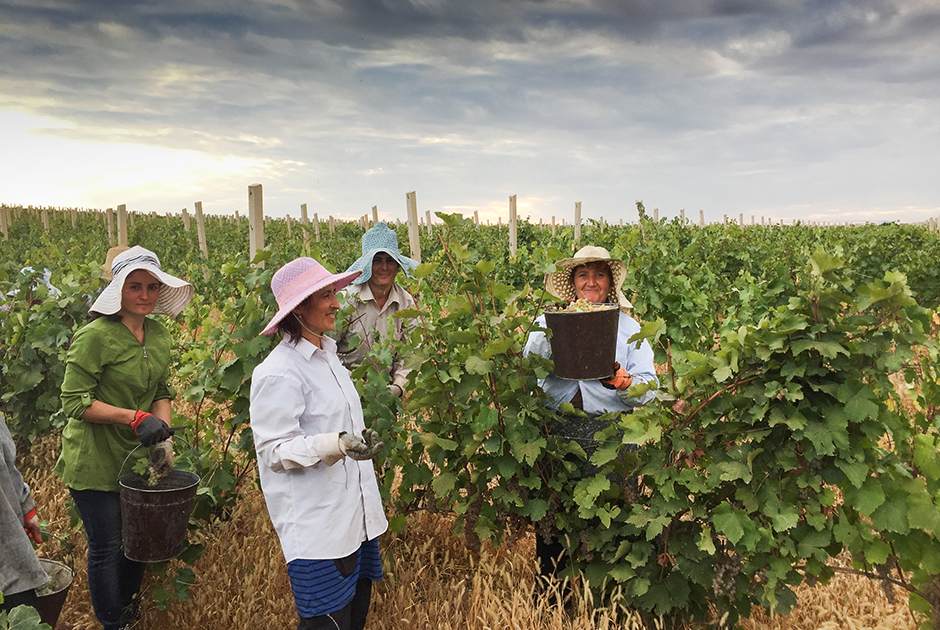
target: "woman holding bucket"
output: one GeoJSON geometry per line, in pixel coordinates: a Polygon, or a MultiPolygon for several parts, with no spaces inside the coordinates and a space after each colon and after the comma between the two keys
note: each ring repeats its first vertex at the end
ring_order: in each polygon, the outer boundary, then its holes
{"type": "MultiPolygon", "coordinates": [[[[88,323],[75,334],[68,352],[61,396],[63,409],[70,419],[62,433],[62,450],[54,471],[63,479],[80,514],[88,542],[88,580],[93,609],[104,630],[121,629],[136,615],[136,599],[145,566],[124,557],[118,478],[126,463],[128,473],[135,462],[127,458],[139,445],[154,447],[164,468],[172,468],[172,451],[169,445],[172,391],[168,384],[173,339],[166,326],[148,315],[178,316],[194,295],[191,284],[164,272],[155,253],[137,245],[115,256],[111,264],[112,281],[92,304],[88,323]]],[[[138,451],[140,459],[149,456],[146,449],[138,451]]]]}
{"type": "MultiPolygon", "coordinates": [[[[658,386],[652,350],[646,339],[638,345],[628,340],[641,330],[639,324],[624,311],[632,306],[621,290],[627,271],[622,260],[612,258],[605,248],[586,245],[572,256],[556,263],[557,271],[546,275],[545,287],[548,292],[556,297],[570,301],[577,299],[592,303],[611,303],[619,306],[615,361],[610,370],[612,377],[595,380],[573,380],[560,378],[554,372],[538,382],[548,397],[550,406],[555,409],[567,401],[586,413],[587,417],[574,417],[556,430],[580,444],[589,456],[600,446],[593,437],[596,432],[605,428],[608,423],[597,419],[605,413],[619,411],[628,413],[656,397],[654,387],[633,396],[629,390],[633,386],[646,383],[658,386]]],[[[563,545],[557,540],[546,541],[537,535],[536,552],[542,577],[552,577],[564,566],[563,545]]],[[[523,355],[537,354],[552,359],[552,348],[544,331],[530,332],[523,355]]],[[[545,314],[536,319],[537,327],[546,328],[545,314]]]]}
{"type": "Polygon", "coordinates": [[[279,309],[261,334],[283,333],[282,340],[253,372],[250,396],[250,415],[262,488],[285,558],[300,623],[298,630],[341,629],[363,629],[370,602],[372,582],[383,578],[377,538],[388,528],[371,459],[383,448],[376,432],[365,428],[359,396],[349,374],[336,355],[336,343],[325,334],[333,329],[339,304],[335,294],[359,275],[359,271],[332,274],[311,257],[290,261],[274,274],[271,284],[279,309]]]}

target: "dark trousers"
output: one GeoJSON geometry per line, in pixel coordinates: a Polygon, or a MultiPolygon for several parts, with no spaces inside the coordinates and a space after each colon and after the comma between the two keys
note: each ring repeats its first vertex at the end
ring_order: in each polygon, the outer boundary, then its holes
{"type": "Polygon", "coordinates": [[[103,625],[103,630],[117,630],[126,622],[125,611],[139,591],[146,565],[126,559],[123,552],[120,493],[94,490],[76,490],[68,489],[78,509],[85,531],[88,544],[88,579],[91,602],[96,616],[103,625]]]}
{"type": "Polygon", "coordinates": [[[301,618],[297,630],[360,630],[364,628],[371,600],[372,581],[368,579],[359,579],[353,597],[345,607],[336,612],[311,618],[301,618]]]}

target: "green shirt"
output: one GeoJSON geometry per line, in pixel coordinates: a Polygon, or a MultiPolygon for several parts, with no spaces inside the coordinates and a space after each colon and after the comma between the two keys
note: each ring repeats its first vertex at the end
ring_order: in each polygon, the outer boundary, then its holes
{"type": "Polygon", "coordinates": [[[101,317],[81,328],[75,335],[68,351],[61,396],[63,408],[69,420],[62,434],[62,449],[54,471],[69,488],[118,491],[118,476],[131,472],[136,459],[148,456],[147,449],[138,449],[134,457],[124,465],[125,459],[140,443],[134,432],[128,425],[86,422],[81,418],[87,408],[96,400],[121,408],[148,411],[155,400],[174,398],[168,384],[172,339],[168,330],[158,321],[148,318],[144,321],[144,344],[140,343],[131,331],[120,322],[101,317]]]}

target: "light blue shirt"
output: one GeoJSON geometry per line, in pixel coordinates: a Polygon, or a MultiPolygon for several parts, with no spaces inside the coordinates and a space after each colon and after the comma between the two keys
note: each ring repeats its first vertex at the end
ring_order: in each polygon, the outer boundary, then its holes
{"type": "MultiPolygon", "coordinates": [[[[550,374],[544,379],[539,379],[538,384],[552,401],[551,407],[556,410],[561,403],[570,401],[580,389],[583,402],[583,409],[588,415],[595,416],[614,411],[630,411],[655,399],[655,391],[651,390],[637,397],[629,397],[629,390],[616,390],[605,388],[599,380],[566,380],[550,374]]],[[[627,340],[640,331],[640,325],[631,317],[620,311],[618,325],[616,360],[622,368],[632,375],[632,385],[651,383],[659,384],[656,375],[652,348],[645,339],[638,345],[627,340]]],[[[529,334],[523,352],[524,356],[536,354],[552,359],[551,343],[544,331],[535,331],[529,334]]],[[[540,315],[536,321],[537,327],[546,328],[545,315],[540,315]]]]}

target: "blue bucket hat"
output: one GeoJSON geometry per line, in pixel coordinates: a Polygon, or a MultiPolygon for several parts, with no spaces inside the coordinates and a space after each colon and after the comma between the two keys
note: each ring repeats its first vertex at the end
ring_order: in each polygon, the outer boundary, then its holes
{"type": "Polygon", "coordinates": [[[352,284],[365,284],[371,277],[373,257],[380,252],[385,252],[393,258],[408,277],[412,277],[411,271],[417,267],[418,262],[400,254],[397,234],[383,222],[378,222],[375,226],[368,230],[362,238],[362,256],[358,259],[348,268],[346,272],[361,271],[362,273],[352,284]]]}

